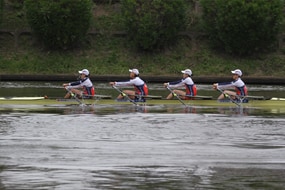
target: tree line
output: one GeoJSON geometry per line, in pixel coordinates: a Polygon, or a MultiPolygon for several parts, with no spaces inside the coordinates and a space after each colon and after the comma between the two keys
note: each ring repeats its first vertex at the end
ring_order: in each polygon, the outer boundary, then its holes
{"type": "MultiPolygon", "coordinates": [[[[120,0],[121,11],[120,15],[127,33],[127,40],[136,48],[141,51],[153,52],[158,50],[162,50],[175,44],[177,40],[177,36],[179,32],[184,31],[187,26],[187,19],[191,13],[189,6],[193,6],[193,2],[198,3],[202,10],[197,22],[200,27],[197,32],[206,34],[208,42],[212,48],[229,54],[241,56],[274,51],[278,37],[282,30],[284,0],[176,0],[120,0]]],[[[31,0],[22,0],[26,16],[29,24],[38,41],[42,42],[46,48],[55,50],[76,48],[84,42],[92,17],[92,7],[95,3],[99,3],[104,0],[43,0],[39,1],[31,0]]],[[[0,0],[0,15],[3,9],[4,0],[0,0]]],[[[111,3],[113,0],[105,0],[111,3]]],[[[5,18],[1,17],[0,22],[5,18]]]]}

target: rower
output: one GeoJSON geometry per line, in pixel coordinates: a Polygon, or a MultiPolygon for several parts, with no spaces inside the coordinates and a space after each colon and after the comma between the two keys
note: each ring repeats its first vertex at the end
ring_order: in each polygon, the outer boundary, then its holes
{"type": "MultiPolygon", "coordinates": [[[[179,96],[184,100],[188,100],[192,97],[197,95],[197,91],[196,86],[193,81],[191,77],[192,75],[192,71],[189,69],[188,69],[180,71],[183,73],[182,79],[178,81],[168,82],[163,84],[165,88],[166,87],[172,87],[176,88],[178,87],[185,86],[186,90],[186,92],[181,90],[176,90],[178,89],[173,90],[174,93],[179,96]]],[[[175,94],[171,93],[165,98],[167,99],[171,99],[175,96],[173,95],[175,94]]]]}
{"type": "Polygon", "coordinates": [[[78,98],[90,98],[94,97],[95,93],[95,90],[93,84],[90,79],[89,76],[89,71],[86,69],[82,69],[84,70],[78,71],[78,72],[80,76],[78,81],[68,83],[64,83],[63,86],[68,91],[64,97],[65,98],[69,98],[74,95],[78,98]]]}
{"type": "Polygon", "coordinates": [[[145,102],[145,96],[149,95],[148,94],[148,88],[146,84],[139,76],[139,70],[137,69],[129,69],[130,75],[130,80],[117,82],[116,81],[108,83],[112,86],[118,87],[127,86],[134,86],[134,90],[123,90],[123,92],[118,95],[117,100],[119,101],[123,100],[125,96],[124,97],[125,93],[128,97],[136,102],[145,102]]]}
{"type": "Polygon", "coordinates": [[[222,100],[223,99],[228,95],[234,100],[242,99],[243,101],[247,101],[244,99],[243,98],[248,95],[247,91],[247,88],[245,84],[242,80],[241,78],[242,74],[242,72],[240,69],[236,69],[232,71],[231,70],[233,81],[229,82],[214,83],[213,85],[213,89],[217,90],[219,89],[224,90],[222,94],[218,97],[218,100],[222,100]],[[231,88],[231,87],[235,88],[235,91],[225,90],[223,89],[231,88]]]}

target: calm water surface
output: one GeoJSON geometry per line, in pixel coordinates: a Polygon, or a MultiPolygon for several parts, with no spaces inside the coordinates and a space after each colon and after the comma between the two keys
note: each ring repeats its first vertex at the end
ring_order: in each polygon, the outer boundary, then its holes
{"type": "MultiPolygon", "coordinates": [[[[29,106],[20,106],[0,107],[0,189],[121,189],[255,189],[284,189],[285,183],[285,112],[275,113],[270,110],[227,108],[210,108],[174,106],[159,106],[137,107],[132,105],[114,106],[102,106],[98,105],[90,107],[70,106],[29,106]]],[[[277,95],[284,94],[284,87],[272,88],[271,91],[277,95]]],[[[262,93],[264,87],[253,87],[255,93],[262,93]]],[[[17,87],[27,93],[32,94],[28,84],[25,88],[17,87]]],[[[61,89],[55,88],[51,90],[56,97],[61,89]]],[[[2,86],[0,94],[3,95],[8,88],[2,86]]],[[[37,92],[45,91],[46,86],[39,88],[37,92]]],[[[206,85],[204,92],[211,94],[206,85]]]]}

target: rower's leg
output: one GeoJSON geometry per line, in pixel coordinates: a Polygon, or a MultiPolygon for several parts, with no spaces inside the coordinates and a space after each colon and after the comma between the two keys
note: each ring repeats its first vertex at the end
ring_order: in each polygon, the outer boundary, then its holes
{"type": "Polygon", "coordinates": [[[69,99],[71,96],[69,92],[68,91],[64,97],[65,99],[69,99]]]}
{"type": "MultiPolygon", "coordinates": [[[[82,96],[82,91],[77,89],[70,89],[70,91],[78,97],[81,98],[82,96]]],[[[66,99],[71,98],[71,94],[69,92],[65,95],[64,99],[65,97],[66,99]]]]}
{"type": "Polygon", "coordinates": [[[187,93],[181,90],[174,90],[174,91],[180,98],[184,100],[186,97],[185,96],[186,94],[187,93]]]}
{"type": "MultiPolygon", "coordinates": [[[[232,91],[226,90],[223,92],[228,95],[230,95],[232,99],[235,99],[236,97],[236,93],[232,91]]],[[[226,95],[222,94],[218,97],[218,100],[224,99],[226,97],[224,96],[226,95]]]]}
{"type": "MultiPolygon", "coordinates": [[[[186,92],[185,92],[181,90],[173,90],[173,91],[176,95],[180,96],[181,99],[185,99],[186,92]]],[[[174,96],[171,92],[166,98],[167,99],[172,99],[174,96]]]]}
{"type": "Polygon", "coordinates": [[[168,99],[172,99],[173,98],[173,94],[171,93],[165,98],[168,99]]]}
{"type": "MultiPolygon", "coordinates": [[[[124,93],[130,97],[132,99],[136,98],[135,97],[135,92],[131,90],[124,90],[123,93],[124,93]]],[[[122,99],[125,97],[121,94],[119,94],[117,98],[118,99],[122,99]]]]}

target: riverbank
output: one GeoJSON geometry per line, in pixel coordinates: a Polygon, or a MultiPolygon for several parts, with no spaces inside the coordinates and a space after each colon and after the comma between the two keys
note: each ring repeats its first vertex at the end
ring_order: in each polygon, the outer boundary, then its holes
{"type": "Polygon", "coordinates": [[[284,84],[285,78],[285,48],[281,39],[275,52],[264,54],[256,55],[252,57],[234,57],[212,49],[208,46],[207,37],[200,32],[195,30],[187,30],[181,33],[177,37],[177,43],[160,51],[151,53],[138,51],[130,45],[124,28],[118,20],[120,13],[115,4],[108,5],[99,5],[94,8],[94,18],[90,30],[87,35],[85,44],[74,50],[58,51],[50,51],[44,48],[34,37],[30,29],[24,16],[18,18],[15,10],[7,7],[4,12],[5,19],[2,24],[2,28],[0,31],[0,41],[2,45],[0,48],[0,81],[74,81],[77,77],[77,71],[86,68],[91,72],[91,79],[94,81],[110,81],[124,79],[128,77],[128,68],[139,68],[142,78],[149,82],[164,82],[178,79],[182,76],[180,71],[188,68],[192,70],[194,75],[193,78],[196,83],[211,83],[219,81],[230,80],[231,75],[230,71],[237,68],[243,70],[243,78],[246,83],[259,84],[284,84]]]}
{"type": "MultiPolygon", "coordinates": [[[[72,75],[6,75],[2,74],[1,76],[0,74],[0,81],[52,81],[50,82],[57,81],[72,81],[76,80],[76,76],[72,75]]],[[[273,85],[285,85],[285,79],[282,77],[243,77],[243,80],[248,84],[273,85]]],[[[231,80],[231,77],[203,76],[192,76],[193,80],[198,84],[211,84],[216,82],[227,81],[231,80]]],[[[146,82],[151,83],[163,83],[169,81],[179,80],[181,77],[180,75],[174,76],[147,76],[141,75],[141,79],[142,77],[146,82]]],[[[98,75],[96,76],[92,76],[90,77],[92,81],[97,82],[106,82],[124,80],[128,79],[128,75],[124,76],[118,75],[98,75]]]]}

